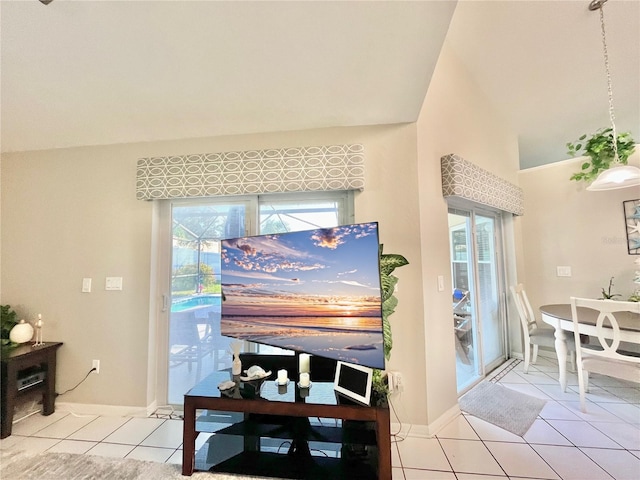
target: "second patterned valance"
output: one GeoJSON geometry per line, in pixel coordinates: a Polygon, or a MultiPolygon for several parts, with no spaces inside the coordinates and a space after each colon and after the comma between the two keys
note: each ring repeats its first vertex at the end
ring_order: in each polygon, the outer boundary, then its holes
{"type": "Polygon", "coordinates": [[[472,201],[518,215],[524,215],[524,207],[523,192],[521,188],[454,154],[441,157],[442,192],[444,197],[454,196],[472,201]]]}

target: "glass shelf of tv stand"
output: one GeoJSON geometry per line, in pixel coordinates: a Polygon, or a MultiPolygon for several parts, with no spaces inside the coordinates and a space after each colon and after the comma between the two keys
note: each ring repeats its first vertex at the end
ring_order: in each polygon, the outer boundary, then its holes
{"type": "MultiPolygon", "coordinates": [[[[359,466],[359,472],[368,472],[356,478],[376,478],[376,439],[375,428],[367,421],[344,421],[339,418],[297,417],[289,416],[285,413],[276,415],[206,410],[197,410],[196,431],[200,433],[195,459],[195,470],[227,471],[231,473],[260,474],[267,475],[271,469],[288,478],[327,478],[327,472],[345,472],[353,462],[343,460],[356,456],[358,461],[369,466],[359,466]],[[248,463],[262,465],[251,472],[244,470],[248,463]],[[300,476],[301,469],[308,473],[300,476]],[[288,470],[290,477],[282,474],[288,470]]],[[[273,379],[255,382],[241,382],[236,376],[237,388],[221,393],[216,385],[230,378],[229,372],[215,372],[191,390],[187,395],[206,396],[221,398],[230,397],[242,403],[244,399],[283,403],[303,402],[310,406],[310,413],[315,405],[338,405],[332,382],[317,382],[312,384],[311,388],[302,390],[292,381],[284,388],[277,385],[273,379]]]]}
{"type": "MultiPolygon", "coordinates": [[[[219,371],[211,374],[187,393],[191,395],[201,395],[213,397],[226,397],[235,398],[241,401],[245,399],[262,399],[266,401],[288,402],[303,401],[308,404],[331,405],[337,405],[337,400],[332,382],[317,382],[308,389],[301,390],[292,380],[285,386],[278,386],[273,378],[268,378],[263,380],[243,382],[237,376],[233,377],[229,371],[219,371]],[[217,387],[218,383],[233,379],[237,386],[227,391],[220,391],[217,387]]],[[[229,425],[243,420],[244,416],[243,412],[225,412],[206,410],[202,410],[196,418],[196,431],[203,433],[214,433],[229,425]]],[[[343,426],[341,419],[311,417],[310,421],[319,425],[343,426]]]]}
{"type": "Polygon", "coordinates": [[[233,376],[227,371],[218,371],[211,374],[191,389],[186,395],[224,398],[225,397],[240,399],[263,399],[268,401],[291,402],[304,400],[305,403],[312,403],[322,405],[336,405],[337,401],[333,387],[333,382],[311,382],[310,388],[302,389],[291,379],[284,387],[275,383],[275,374],[261,380],[241,381],[239,376],[233,376]],[[228,380],[236,381],[236,386],[226,391],[220,391],[217,385],[228,380]]]}

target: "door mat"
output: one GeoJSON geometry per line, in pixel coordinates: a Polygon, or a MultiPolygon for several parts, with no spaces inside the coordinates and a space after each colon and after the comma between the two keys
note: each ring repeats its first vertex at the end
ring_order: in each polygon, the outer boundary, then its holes
{"type": "Polygon", "coordinates": [[[472,415],[495,425],[519,436],[523,436],[529,429],[547,401],[525,394],[521,393],[503,386],[485,381],[473,388],[459,399],[459,404],[462,411],[472,415]]]}

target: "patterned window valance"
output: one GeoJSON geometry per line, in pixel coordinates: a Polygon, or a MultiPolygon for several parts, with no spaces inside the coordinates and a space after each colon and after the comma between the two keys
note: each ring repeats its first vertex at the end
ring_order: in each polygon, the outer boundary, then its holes
{"type": "Polygon", "coordinates": [[[524,215],[523,192],[521,188],[505,180],[454,154],[441,157],[442,190],[444,198],[452,196],[466,199],[518,215],[524,215]]]}
{"type": "Polygon", "coordinates": [[[360,190],[364,189],[364,149],[361,144],[345,145],[319,146],[188,155],[182,156],[142,158],[137,161],[136,197],[142,200],[270,193],[311,191],[360,190]]]}

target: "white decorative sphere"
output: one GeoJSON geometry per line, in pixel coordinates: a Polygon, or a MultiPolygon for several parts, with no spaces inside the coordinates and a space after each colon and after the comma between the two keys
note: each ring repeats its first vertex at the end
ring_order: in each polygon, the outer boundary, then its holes
{"type": "Polygon", "coordinates": [[[23,318],[21,321],[12,328],[10,332],[9,337],[12,342],[20,344],[25,343],[31,340],[33,336],[34,332],[32,325],[26,322],[23,318]]]}

